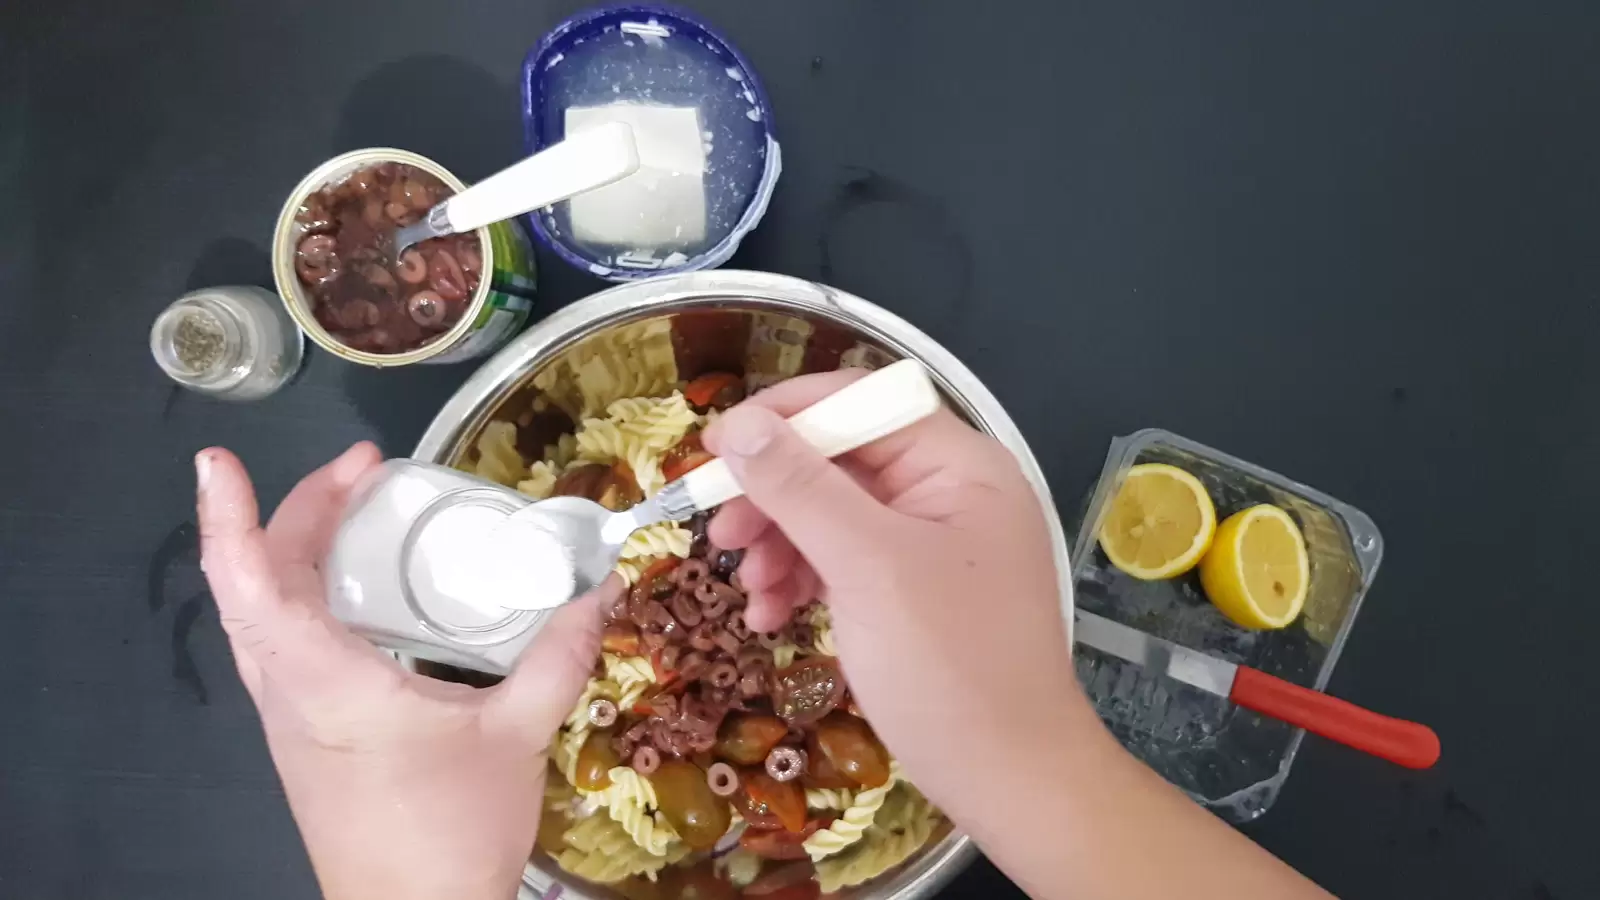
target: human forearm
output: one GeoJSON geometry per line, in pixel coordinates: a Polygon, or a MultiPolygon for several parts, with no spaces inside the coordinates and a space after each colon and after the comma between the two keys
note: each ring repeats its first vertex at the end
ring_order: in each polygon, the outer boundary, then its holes
{"type": "Polygon", "coordinates": [[[1052,761],[1027,767],[1017,763],[993,766],[1006,785],[991,787],[990,802],[952,815],[1005,873],[1038,900],[1159,900],[1179,896],[1195,900],[1231,900],[1240,896],[1303,900],[1324,900],[1330,895],[1190,801],[1121,748],[1102,727],[1090,708],[1073,697],[1071,708],[1051,723],[1009,743],[1012,749],[1032,745],[1031,759],[1052,761]]]}

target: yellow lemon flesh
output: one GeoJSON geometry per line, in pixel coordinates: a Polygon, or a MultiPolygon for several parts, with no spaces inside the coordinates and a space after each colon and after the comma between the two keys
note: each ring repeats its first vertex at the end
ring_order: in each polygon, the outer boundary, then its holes
{"type": "Polygon", "coordinates": [[[1172,578],[1190,571],[1202,558],[1211,544],[1217,526],[1214,506],[1201,482],[1187,471],[1167,464],[1143,464],[1132,467],[1112,502],[1099,536],[1102,548],[1113,565],[1137,579],[1152,580],[1172,578]]]}
{"type": "Polygon", "coordinates": [[[1309,581],[1309,562],[1303,535],[1287,513],[1274,505],[1257,505],[1226,518],[1217,529],[1213,546],[1200,564],[1199,578],[1209,600],[1229,619],[1242,626],[1255,629],[1280,629],[1291,623],[1302,612],[1309,581]]]}

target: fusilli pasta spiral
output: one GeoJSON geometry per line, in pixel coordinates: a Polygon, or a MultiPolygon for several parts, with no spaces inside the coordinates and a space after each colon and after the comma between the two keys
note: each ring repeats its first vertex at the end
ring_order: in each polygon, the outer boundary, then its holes
{"type": "Polygon", "coordinates": [[[522,460],[516,449],[516,427],[513,423],[504,421],[491,421],[485,425],[477,440],[478,461],[468,469],[479,477],[507,486],[514,486],[523,476],[524,469],[522,460]]]}
{"type": "Polygon", "coordinates": [[[653,880],[660,869],[687,856],[687,848],[680,843],[673,845],[665,855],[654,854],[637,845],[624,827],[606,816],[595,815],[578,821],[563,837],[569,848],[556,857],[557,864],[565,871],[593,882],[605,884],[615,883],[631,876],[642,875],[653,880]]]}
{"type": "Polygon", "coordinates": [[[655,856],[665,857],[678,843],[677,835],[661,813],[650,811],[639,805],[625,802],[608,804],[608,814],[612,820],[623,827],[637,847],[655,856]]]}
{"type": "Polygon", "coordinates": [[[627,585],[631,587],[637,583],[643,572],[656,562],[660,561],[666,556],[647,556],[631,559],[623,559],[619,561],[615,569],[624,579],[627,585]]]}
{"type": "Polygon", "coordinates": [[[630,708],[649,686],[650,682],[638,681],[625,687],[610,678],[591,678],[572,709],[554,743],[553,758],[558,769],[571,785],[576,783],[577,757],[591,728],[587,709],[593,700],[601,698],[611,699],[622,708],[630,708]]]}
{"type": "Polygon", "coordinates": [[[751,852],[741,848],[733,850],[721,857],[714,860],[714,867],[736,888],[742,888],[753,882],[759,875],[764,864],[762,858],[751,852]]]}
{"type": "Polygon", "coordinates": [[[582,341],[535,375],[533,384],[575,417],[596,416],[613,402],[623,398],[660,396],[671,390],[678,378],[675,353],[672,344],[670,320],[664,318],[617,328],[582,341]]]}
{"type": "Polygon", "coordinates": [[[536,499],[546,499],[551,495],[555,485],[558,473],[553,464],[543,461],[532,464],[526,478],[516,483],[516,488],[519,492],[536,499]]]}
{"type": "Polygon", "coordinates": [[[830,893],[867,881],[904,862],[927,842],[933,832],[937,822],[935,809],[907,785],[903,784],[879,812],[879,819],[867,831],[860,843],[849,851],[816,862],[816,875],[822,893],[830,893]],[[894,800],[903,800],[897,807],[894,800]]]}
{"type": "Polygon", "coordinates": [[[629,766],[617,766],[608,771],[610,786],[600,792],[600,804],[606,807],[609,817],[624,828],[636,845],[657,856],[667,855],[677,838],[675,831],[660,813],[655,811],[658,804],[653,786],[648,779],[629,766]]]}
{"type": "Polygon", "coordinates": [[[587,737],[587,729],[581,730],[564,729],[559,732],[558,739],[554,742],[553,757],[554,761],[569,786],[576,783],[576,767],[578,756],[587,737]]]}
{"type": "Polygon", "coordinates": [[[562,433],[554,445],[546,445],[543,461],[547,463],[556,471],[562,471],[576,459],[577,454],[576,439],[572,433],[562,433]]]}
{"type": "Polygon", "coordinates": [[[648,495],[665,484],[661,473],[660,452],[654,449],[640,436],[624,431],[614,422],[603,419],[585,419],[576,434],[578,459],[587,462],[607,464],[618,461],[624,462],[633,473],[640,490],[648,495]]]}
{"type": "Polygon", "coordinates": [[[700,420],[681,393],[675,391],[670,397],[659,399],[631,399],[618,401],[607,408],[608,416],[626,432],[639,438],[645,445],[658,452],[672,448],[694,427],[700,424],[700,420]]]}
{"type": "Polygon", "coordinates": [[[612,785],[604,790],[611,804],[630,804],[653,809],[658,806],[657,796],[651,781],[630,766],[615,766],[607,772],[612,785]]]}
{"type": "Polygon", "coordinates": [[[808,809],[829,810],[846,810],[853,805],[855,798],[855,792],[847,789],[828,789],[806,788],[805,794],[808,809]]]}
{"type": "Polygon", "coordinates": [[[627,539],[621,551],[622,559],[635,559],[643,557],[662,557],[670,555],[682,558],[689,556],[693,539],[692,533],[688,530],[669,523],[659,523],[635,531],[627,539]]]}
{"type": "Polygon", "coordinates": [[[627,656],[609,653],[602,653],[602,663],[607,679],[615,682],[625,691],[639,683],[650,684],[655,681],[654,671],[648,659],[638,656],[627,656]]]}
{"type": "Polygon", "coordinates": [[[775,667],[780,669],[790,666],[801,649],[793,643],[785,642],[772,648],[775,667]]]}
{"type": "Polygon", "coordinates": [[[831,611],[825,606],[819,604],[813,612],[810,620],[813,630],[813,647],[817,653],[829,656],[838,656],[834,643],[831,611]]]}
{"type": "Polygon", "coordinates": [[[586,731],[591,727],[588,715],[588,706],[594,699],[603,698],[618,700],[624,693],[621,686],[608,678],[591,678],[569,714],[564,725],[568,729],[574,731],[586,731]]]}
{"type": "Polygon", "coordinates": [[[860,840],[890,792],[899,780],[900,770],[898,763],[892,763],[889,780],[882,786],[863,790],[855,795],[853,803],[827,828],[818,831],[803,842],[804,848],[814,862],[836,853],[860,840]]]}

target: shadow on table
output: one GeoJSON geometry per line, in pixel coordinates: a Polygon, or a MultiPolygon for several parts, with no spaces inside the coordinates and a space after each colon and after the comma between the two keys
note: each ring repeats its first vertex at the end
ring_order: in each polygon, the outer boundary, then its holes
{"type": "Polygon", "coordinates": [[[356,408],[359,415],[377,434],[377,440],[386,457],[408,456],[437,412],[477,366],[471,361],[457,364],[419,365],[380,369],[340,361],[339,366],[344,392],[356,408]]]}
{"type": "Polygon", "coordinates": [[[956,342],[973,305],[974,263],[970,240],[936,194],[872,169],[851,167],[841,172],[824,212],[817,240],[818,272],[821,282],[849,291],[906,317],[940,342],[956,342]]]}
{"type": "Polygon", "coordinates": [[[502,82],[484,70],[460,60],[440,55],[419,55],[383,65],[356,85],[344,104],[332,147],[336,153],[359,147],[393,147],[413,151],[433,159],[469,183],[492,174],[524,156],[518,91],[514,83],[502,82]]]}
{"type": "Polygon", "coordinates": [[[185,290],[191,291],[207,287],[230,285],[253,285],[276,293],[269,252],[246,239],[234,237],[222,237],[211,242],[203,248],[186,281],[185,290]]]}

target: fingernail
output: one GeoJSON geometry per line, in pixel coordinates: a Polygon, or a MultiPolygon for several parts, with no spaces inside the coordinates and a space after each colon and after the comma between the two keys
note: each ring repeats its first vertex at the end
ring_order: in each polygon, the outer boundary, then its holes
{"type": "Polygon", "coordinates": [[[210,467],[212,462],[208,451],[203,450],[196,454],[194,461],[196,472],[197,490],[203,492],[206,488],[210,467]]]}
{"type": "Polygon", "coordinates": [[[767,410],[747,408],[733,410],[725,414],[723,424],[723,449],[729,455],[747,457],[757,455],[769,445],[775,434],[776,415],[767,410]]]}

